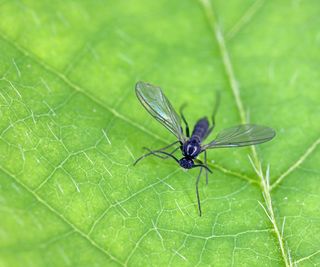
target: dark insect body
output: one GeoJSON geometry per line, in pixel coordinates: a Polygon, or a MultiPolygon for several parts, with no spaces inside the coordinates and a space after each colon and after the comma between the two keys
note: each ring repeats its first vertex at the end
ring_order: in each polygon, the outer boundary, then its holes
{"type": "Polygon", "coordinates": [[[215,126],[215,117],[219,104],[219,95],[211,118],[212,122],[211,127],[207,117],[202,118],[197,121],[190,137],[188,124],[184,116],[183,111],[184,105],[180,109],[180,118],[169,101],[163,93],[160,87],[157,87],[148,83],[138,82],[135,88],[137,96],[141,103],[150,114],[177,137],[179,140],[158,150],[152,150],[144,148],[150,152],[142,156],[135,161],[134,165],[147,156],[153,155],[163,159],[170,158],[174,159],[183,169],[190,169],[199,167],[200,171],[196,181],[196,191],[199,213],[200,217],[202,215],[198,186],[203,168],[206,173],[206,182],[208,185],[208,172],[213,173],[207,165],[207,155],[206,150],[216,148],[240,147],[258,144],[266,142],[272,139],[275,135],[275,131],[268,127],[252,124],[244,124],[229,128],[221,131],[214,140],[205,145],[203,142],[211,133],[215,126]],[[183,156],[180,160],[174,156],[174,153],[180,149],[183,156]],[[203,152],[204,154],[204,163],[196,158],[203,152]],[[180,145],[169,153],[165,151],[175,145],[180,145]],[[185,134],[181,124],[181,118],[185,125],[185,134]]]}
{"type": "MultiPolygon", "coordinates": [[[[180,166],[186,169],[188,169],[193,168],[194,164],[193,160],[201,153],[201,143],[210,132],[209,126],[209,122],[207,118],[201,118],[196,124],[189,140],[182,144],[182,153],[184,156],[179,162],[180,166]]],[[[189,137],[188,134],[187,137],[189,137]]]]}

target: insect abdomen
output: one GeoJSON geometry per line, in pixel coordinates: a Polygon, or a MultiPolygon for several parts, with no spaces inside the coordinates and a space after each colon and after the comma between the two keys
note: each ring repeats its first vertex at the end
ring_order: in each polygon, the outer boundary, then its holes
{"type": "Polygon", "coordinates": [[[203,140],[207,133],[209,127],[209,123],[207,118],[203,118],[199,120],[198,120],[193,130],[192,134],[191,139],[198,139],[199,143],[200,142],[203,140]]]}

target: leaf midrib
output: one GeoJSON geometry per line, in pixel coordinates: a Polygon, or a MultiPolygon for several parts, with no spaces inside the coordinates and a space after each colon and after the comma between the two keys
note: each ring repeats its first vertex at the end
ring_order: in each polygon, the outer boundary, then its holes
{"type": "MultiPolygon", "coordinates": [[[[201,3],[206,17],[209,25],[212,31],[216,38],[222,59],[224,67],[236,104],[239,113],[241,123],[246,123],[246,118],[244,109],[242,101],[240,97],[240,88],[236,78],[228,51],[225,42],[223,34],[217,21],[214,9],[209,0],[201,0],[200,3],[201,3]]],[[[284,248],[285,248],[284,241],[284,237],[280,235],[278,228],[277,222],[274,218],[274,214],[271,195],[269,190],[263,186],[264,184],[262,179],[260,189],[265,201],[267,207],[268,205],[266,200],[267,196],[270,200],[270,210],[272,217],[268,216],[274,229],[277,238],[281,253],[281,256],[284,262],[285,266],[289,266],[289,261],[287,253],[284,248]]],[[[258,155],[256,151],[255,146],[251,146],[253,157],[253,167],[258,168],[260,161],[258,155]]]]}

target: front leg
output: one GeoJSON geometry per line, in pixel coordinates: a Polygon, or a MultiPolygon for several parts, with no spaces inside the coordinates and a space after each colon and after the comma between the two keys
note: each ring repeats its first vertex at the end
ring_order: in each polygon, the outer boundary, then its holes
{"type": "MultiPolygon", "coordinates": [[[[151,154],[159,158],[166,159],[170,156],[166,156],[168,155],[162,156],[155,153],[163,151],[161,150],[153,150],[153,151],[150,149],[146,147],[142,147],[150,153],[147,154],[150,154],[151,156],[151,154]]],[[[180,147],[177,147],[168,154],[173,155],[176,151],[180,149],[180,147]]]]}
{"type": "MultiPolygon", "coordinates": [[[[179,141],[175,141],[175,142],[171,144],[157,150],[152,151],[148,149],[148,151],[151,151],[148,153],[143,155],[136,160],[133,164],[134,166],[141,160],[151,155],[152,155],[156,154],[153,152],[160,152],[165,150],[173,146],[178,143],[180,143],[179,141]]],[[[176,151],[175,149],[174,152],[176,151]]],[[[171,152],[170,154],[172,154],[171,152]]]]}

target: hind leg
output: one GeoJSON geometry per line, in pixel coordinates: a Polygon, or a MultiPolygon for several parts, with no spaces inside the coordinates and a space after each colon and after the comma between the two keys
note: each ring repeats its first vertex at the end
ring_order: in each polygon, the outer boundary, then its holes
{"type": "Polygon", "coordinates": [[[189,139],[190,136],[189,127],[187,122],[183,113],[183,109],[184,109],[186,105],[185,104],[181,106],[180,111],[180,115],[182,119],[185,124],[186,130],[186,135],[189,139]]]}

